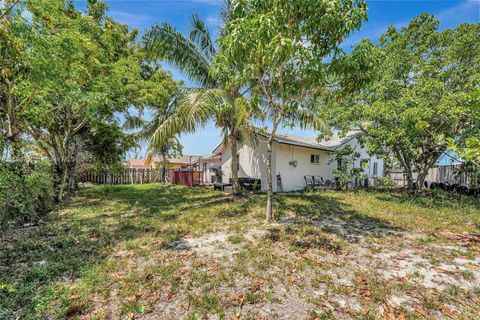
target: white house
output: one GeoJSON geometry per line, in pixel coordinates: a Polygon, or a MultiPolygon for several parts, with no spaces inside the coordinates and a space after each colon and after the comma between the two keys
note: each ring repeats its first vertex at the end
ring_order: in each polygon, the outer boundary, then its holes
{"type": "MultiPolygon", "coordinates": [[[[335,133],[330,140],[317,142],[316,137],[308,138],[277,134],[274,139],[272,155],[273,190],[286,192],[304,189],[306,185],[304,175],[320,176],[325,180],[335,181],[333,171],[339,166],[335,160],[335,153],[349,145],[361,155],[355,166],[359,168],[361,160],[368,159],[368,165],[364,173],[365,177],[369,179],[369,184],[375,183],[376,178],[384,175],[384,161],[374,155],[369,155],[359,142],[357,138],[360,132],[349,132],[344,138],[335,133]],[[281,176],[281,187],[277,180],[277,175],[281,176]]],[[[255,144],[240,144],[238,148],[239,160],[238,172],[239,177],[245,177],[261,179],[262,190],[267,190],[267,170],[266,161],[267,149],[266,142],[259,141],[255,144]]],[[[221,168],[223,176],[223,182],[229,182],[231,177],[231,150],[229,146],[221,144],[212,152],[216,154],[221,154],[221,168]]]]}

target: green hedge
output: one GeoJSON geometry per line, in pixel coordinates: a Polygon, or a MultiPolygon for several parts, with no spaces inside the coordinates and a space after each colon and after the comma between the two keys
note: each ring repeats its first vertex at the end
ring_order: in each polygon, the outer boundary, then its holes
{"type": "Polygon", "coordinates": [[[39,161],[34,164],[16,163],[0,163],[0,227],[4,227],[9,223],[14,223],[20,221],[34,221],[50,210],[53,202],[54,182],[54,176],[51,166],[46,162],[39,161]]]}

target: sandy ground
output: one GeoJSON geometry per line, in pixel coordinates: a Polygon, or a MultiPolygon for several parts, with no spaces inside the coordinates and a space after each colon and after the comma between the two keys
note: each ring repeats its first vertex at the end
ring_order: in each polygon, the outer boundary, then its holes
{"type": "Polygon", "coordinates": [[[288,239],[270,242],[280,234],[296,231],[297,223],[294,218],[271,226],[257,227],[239,232],[222,231],[194,238],[186,238],[173,242],[172,247],[174,253],[200,263],[191,263],[186,272],[198,271],[198,266],[214,279],[219,272],[224,272],[230,280],[199,284],[185,280],[183,288],[174,298],[162,297],[140,319],[181,319],[196,316],[203,319],[350,319],[358,318],[403,319],[415,317],[437,319],[468,319],[470,312],[479,306],[478,295],[469,296],[470,300],[452,298],[471,292],[478,294],[480,286],[480,257],[459,243],[429,243],[422,234],[413,234],[356,222],[351,223],[339,220],[310,220],[308,227],[311,235],[325,237],[314,243],[322,247],[318,249],[301,236],[296,236],[294,244],[305,250],[290,250],[288,239]],[[223,311],[215,313],[207,310],[199,316],[188,297],[205,295],[210,293],[219,297],[217,301],[223,311]],[[275,265],[258,267],[262,262],[262,255],[273,255],[276,261],[275,265]],[[258,255],[249,260],[239,258],[243,252],[254,250],[258,255]],[[435,301],[436,305],[429,310],[425,310],[425,299],[435,301]],[[328,241],[343,243],[342,250],[337,250],[328,241]],[[239,265],[244,268],[239,272],[239,265]]]}

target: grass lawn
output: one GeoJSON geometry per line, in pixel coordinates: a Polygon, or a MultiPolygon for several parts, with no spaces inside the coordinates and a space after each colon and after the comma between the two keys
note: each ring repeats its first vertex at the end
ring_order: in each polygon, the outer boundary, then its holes
{"type": "Polygon", "coordinates": [[[79,195],[58,208],[36,227],[11,229],[0,236],[0,319],[340,319],[480,319],[480,244],[474,234],[480,234],[480,200],[437,193],[428,197],[383,191],[296,193],[275,195],[276,223],[268,225],[263,222],[265,195],[255,195],[233,201],[221,192],[201,188],[191,189],[176,186],[137,185],[92,187],[82,190],[79,195]]]}

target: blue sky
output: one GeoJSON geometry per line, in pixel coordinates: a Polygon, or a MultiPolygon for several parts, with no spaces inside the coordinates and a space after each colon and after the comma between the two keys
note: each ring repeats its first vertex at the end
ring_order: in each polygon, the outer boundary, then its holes
{"type": "MultiPolygon", "coordinates": [[[[367,38],[375,41],[386,30],[389,25],[404,26],[414,17],[425,12],[435,15],[441,21],[441,29],[452,28],[464,22],[475,23],[480,23],[480,0],[447,1],[439,0],[405,0],[401,1],[385,0],[367,0],[368,8],[368,20],[362,28],[344,41],[343,46],[346,50],[363,38],[367,38]]],[[[110,15],[119,21],[138,29],[141,33],[156,23],[160,23],[166,20],[176,27],[178,31],[188,32],[188,22],[193,11],[197,12],[207,23],[213,33],[218,25],[218,20],[220,4],[219,0],[106,0],[110,8],[110,15]]],[[[184,154],[202,155],[210,153],[218,144],[220,140],[219,130],[211,123],[204,128],[200,128],[195,134],[181,135],[181,141],[184,146],[184,154]]],[[[306,132],[295,128],[284,132],[290,132],[297,135],[314,136],[316,132],[306,132]]],[[[174,69],[168,67],[176,80],[188,80],[181,73],[174,69]]],[[[80,7],[84,1],[79,0],[80,7]]]]}

